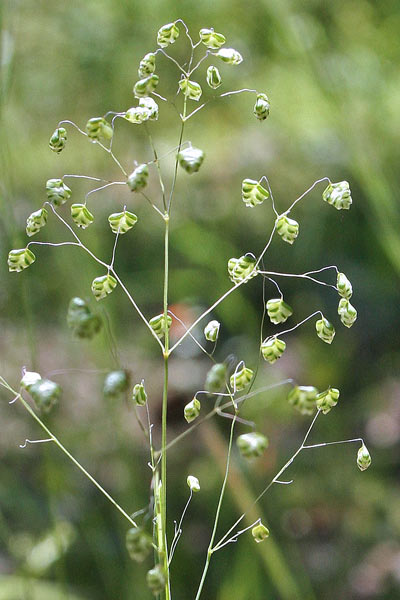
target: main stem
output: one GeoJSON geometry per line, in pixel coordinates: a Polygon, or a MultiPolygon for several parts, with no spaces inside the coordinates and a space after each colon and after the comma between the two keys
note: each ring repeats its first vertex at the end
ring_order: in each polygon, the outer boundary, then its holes
{"type": "Polygon", "coordinates": [[[169,333],[167,324],[168,310],[168,285],[169,263],[169,215],[166,213],[164,217],[165,221],[164,256],[164,281],[163,310],[165,326],[164,361],[164,378],[162,408],[162,430],[161,453],[161,512],[162,534],[162,546],[160,549],[160,560],[162,561],[166,577],[165,590],[165,599],[170,600],[171,596],[170,587],[170,580],[168,562],[167,531],[167,453],[166,449],[167,443],[167,413],[168,391],[169,333]]]}

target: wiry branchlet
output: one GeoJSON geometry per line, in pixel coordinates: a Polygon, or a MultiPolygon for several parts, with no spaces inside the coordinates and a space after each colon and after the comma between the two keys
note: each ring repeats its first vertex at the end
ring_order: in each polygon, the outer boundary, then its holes
{"type": "Polygon", "coordinates": [[[195,397],[190,402],[185,405],[184,410],[184,417],[187,422],[190,423],[196,419],[199,416],[201,408],[201,404],[199,400],[195,397]]]}
{"type": "Polygon", "coordinates": [[[362,444],[358,451],[357,456],[357,464],[359,468],[361,471],[365,471],[371,464],[371,457],[369,452],[365,444],[363,442],[362,444]]]}
{"type": "Polygon", "coordinates": [[[349,301],[352,296],[353,292],[353,291],[351,282],[349,280],[344,273],[339,272],[337,275],[337,288],[339,295],[349,301]]]}
{"type": "Polygon", "coordinates": [[[216,67],[212,65],[207,68],[207,72],[206,77],[207,83],[212,89],[216,89],[221,85],[222,81],[222,79],[219,71],[217,67],[216,67]]]}
{"type": "Polygon", "coordinates": [[[249,433],[243,434],[238,437],[236,442],[241,455],[246,458],[253,458],[260,457],[268,447],[268,440],[266,436],[260,433],[256,432],[251,432],[249,433]]]}
{"type": "Polygon", "coordinates": [[[257,119],[261,121],[265,120],[269,116],[270,110],[270,104],[269,99],[267,95],[263,93],[258,93],[256,99],[253,111],[257,119]]]}
{"type": "Polygon", "coordinates": [[[252,528],[252,535],[256,543],[260,543],[264,541],[268,538],[270,534],[269,529],[260,522],[259,524],[252,528]]]}
{"type": "Polygon", "coordinates": [[[71,205],[71,216],[76,225],[81,228],[85,229],[91,225],[94,221],[94,216],[89,210],[85,204],[77,203],[71,205]]]}
{"type": "Polygon", "coordinates": [[[274,336],[265,340],[261,345],[261,351],[263,358],[271,364],[275,363],[282,355],[286,348],[286,343],[282,340],[274,336]]]}
{"type": "Polygon", "coordinates": [[[133,191],[137,192],[145,188],[147,184],[148,180],[149,173],[147,164],[142,164],[137,167],[134,170],[129,176],[127,182],[128,187],[133,191]]]}
{"type": "Polygon", "coordinates": [[[149,323],[154,332],[156,333],[159,338],[162,338],[165,334],[170,328],[172,323],[172,317],[169,315],[167,315],[166,320],[164,314],[159,314],[150,319],[149,323]]]}
{"type": "Polygon", "coordinates": [[[162,48],[164,48],[171,44],[175,42],[179,36],[179,29],[176,24],[176,22],[172,22],[161,27],[157,34],[157,44],[162,48]]]}
{"type": "Polygon", "coordinates": [[[133,402],[139,406],[145,406],[147,401],[147,393],[145,389],[144,383],[143,381],[140,383],[138,383],[134,385],[132,393],[132,398],[133,402]]]}
{"type": "Polygon", "coordinates": [[[208,341],[215,342],[217,341],[219,333],[220,328],[220,324],[217,320],[213,320],[208,323],[204,329],[204,333],[205,337],[208,341]]]}
{"type": "Polygon", "coordinates": [[[199,491],[200,491],[200,484],[198,478],[194,476],[190,475],[187,478],[187,484],[190,490],[195,493],[199,491]]]}
{"type": "Polygon", "coordinates": [[[328,321],[323,315],[322,318],[316,321],[316,330],[318,337],[326,343],[331,344],[334,338],[336,332],[333,324],[328,321]]]}
{"type": "Polygon", "coordinates": [[[277,324],[284,323],[293,313],[292,308],[281,298],[275,298],[267,301],[266,307],[268,315],[270,320],[273,324],[277,324]]]}
{"type": "Polygon", "coordinates": [[[27,219],[26,223],[26,232],[29,237],[31,237],[38,233],[42,227],[46,225],[48,217],[48,212],[43,206],[42,208],[30,214],[27,219]]]}
{"type": "Polygon", "coordinates": [[[239,370],[235,371],[230,378],[230,386],[234,392],[241,391],[250,383],[252,379],[254,374],[252,369],[246,367],[243,362],[243,367],[239,370]]]}
{"type": "Polygon", "coordinates": [[[130,378],[129,374],[126,370],[120,369],[108,373],[105,378],[103,388],[103,393],[106,398],[115,398],[126,392],[129,387],[130,382],[130,378]]]}
{"type": "Polygon", "coordinates": [[[246,283],[258,274],[258,270],[256,267],[256,261],[255,257],[251,254],[246,254],[239,258],[233,258],[229,259],[228,264],[228,273],[230,278],[232,282],[236,284],[240,282],[245,280],[246,283]]]}
{"type": "Polygon", "coordinates": [[[182,150],[178,153],[178,158],[180,166],[189,174],[192,174],[198,172],[204,160],[205,154],[201,149],[193,147],[189,147],[182,150]]]}
{"type": "Polygon", "coordinates": [[[133,90],[134,96],[138,98],[146,97],[150,95],[157,88],[159,81],[159,77],[154,73],[149,76],[142,79],[135,83],[133,90]]]}
{"type": "Polygon", "coordinates": [[[115,233],[124,234],[134,227],[137,221],[137,216],[133,213],[126,210],[119,213],[114,213],[109,215],[108,219],[111,229],[115,233]]]}
{"type": "Polygon", "coordinates": [[[316,399],[318,394],[318,390],[313,386],[296,386],[288,393],[288,400],[291,405],[298,410],[301,414],[306,415],[311,415],[315,409],[316,405],[316,399]]]}
{"type": "Polygon", "coordinates": [[[48,413],[58,402],[62,392],[61,387],[57,383],[47,379],[41,379],[29,387],[29,392],[33,399],[37,408],[44,413],[48,413]]]}
{"type": "Polygon", "coordinates": [[[132,527],[127,531],[126,536],[126,547],[129,555],[131,559],[137,562],[143,562],[152,551],[152,537],[146,532],[142,528],[136,527],[132,527]]]}
{"type": "Polygon", "coordinates": [[[338,309],[338,313],[343,324],[344,325],[349,328],[353,325],[357,318],[357,311],[353,305],[349,301],[342,297],[339,302],[338,309]]]}
{"type": "Polygon", "coordinates": [[[36,259],[34,253],[28,248],[24,248],[22,249],[14,249],[9,252],[8,257],[7,263],[8,263],[9,272],[20,272],[25,269],[29,267],[36,259]]]}
{"type": "Polygon", "coordinates": [[[68,307],[67,316],[67,324],[68,326],[76,337],[84,339],[91,339],[102,329],[102,321],[99,315],[93,313],[88,304],[83,298],[75,297],[71,299],[68,307]]]}
{"type": "Polygon", "coordinates": [[[224,35],[219,33],[215,32],[213,28],[202,28],[199,33],[200,38],[202,43],[209,49],[219,49],[223,45],[224,45],[226,40],[224,35]]]}
{"type": "Polygon", "coordinates": [[[145,55],[139,64],[138,73],[139,78],[145,78],[153,73],[154,73],[156,65],[155,62],[156,57],[155,53],[150,52],[145,55]]]}
{"type": "Polygon", "coordinates": [[[109,294],[114,290],[117,285],[117,281],[109,272],[108,274],[101,276],[95,278],[92,282],[91,289],[95,297],[98,301],[105,298],[109,294]]]}
{"type": "Polygon", "coordinates": [[[54,152],[59,153],[63,150],[66,144],[67,138],[67,133],[66,129],[62,127],[58,127],[53,133],[49,141],[49,145],[50,149],[54,152]]]}
{"type": "Polygon", "coordinates": [[[236,50],[232,48],[220,48],[215,55],[221,59],[224,62],[231,65],[237,65],[239,64],[244,60],[240,53],[236,50]]]}
{"type": "Polygon", "coordinates": [[[255,207],[255,206],[263,203],[269,197],[269,193],[258,181],[250,179],[244,179],[242,182],[242,199],[247,207],[255,207]]]}
{"type": "Polygon", "coordinates": [[[102,117],[96,117],[88,120],[86,127],[86,132],[89,138],[94,142],[99,141],[102,139],[106,140],[110,140],[113,136],[113,129],[109,122],[108,122],[102,117]]]}
{"type": "Polygon", "coordinates": [[[202,89],[199,83],[192,81],[186,78],[180,80],[179,85],[180,90],[181,90],[185,97],[192,100],[199,101],[201,97],[202,93],[202,89]]]}
{"type": "Polygon", "coordinates": [[[337,210],[346,209],[350,209],[352,202],[351,194],[348,181],[343,181],[336,183],[330,183],[324,191],[323,194],[323,200],[334,206],[337,210]]]}
{"type": "Polygon", "coordinates": [[[293,219],[289,218],[287,215],[283,215],[278,218],[277,219],[275,224],[277,232],[286,243],[293,244],[298,236],[299,232],[299,223],[293,219]]]}
{"type": "Polygon", "coordinates": [[[318,394],[316,398],[316,404],[317,408],[323,412],[323,414],[327,414],[335,406],[336,406],[340,395],[340,391],[335,388],[328,388],[328,389],[318,394]]]}
{"type": "Polygon", "coordinates": [[[205,384],[205,388],[208,392],[213,393],[219,392],[224,388],[226,384],[227,374],[227,367],[225,363],[216,363],[208,372],[206,378],[205,384]]]}
{"type": "Polygon", "coordinates": [[[64,183],[62,179],[49,179],[46,183],[46,192],[48,200],[55,206],[60,206],[66,202],[70,198],[72,193],[70,188],[64,183]]]}
{"type": "Polygon", "coordinates": [[[42,379],[41,375],[39,373],[31,371],[26,371],[21,379],[20,383],[20,387],[29,391],[30,387],[42,379]]]}

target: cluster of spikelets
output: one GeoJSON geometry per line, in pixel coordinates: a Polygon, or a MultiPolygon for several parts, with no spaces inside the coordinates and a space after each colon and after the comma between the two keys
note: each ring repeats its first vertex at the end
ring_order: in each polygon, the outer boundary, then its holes
{"type": "MultiPolygon", "coordinates": [[[[138,72],[139,80],[132,86],[136,105],[116,115],[111,123],[104,117],[93,117],[86,122],[85,133],[91,142],[103,145],[113,139],[115,118],[119,117],[135,125],[159,120],[159,107],[156,100],[159,77],[156,73],[157,54],[177,40],[180,34],[177,20],[160,28],[157,35],[158,49],[145,55],[139,63],[138,72]]],[[[254,372],[241,361],[231,374],[226,363],[216,363],[206,375],[205,390],[211,394],[226,392],[233,398],[253,383],[254,372]]],[[[325,415],[337,404],[340,392],[334,387],[320,392],[314,387],[295,385],[288,395],[288,402],[302,414],[312,414],[316,408],[325,415]]],[[[27,217],[26,232],[29,237],[35,236],[46,225],[48,218],[47,204],[54,210],[70,200],[72,192],[62,179],[54,178],[46,182],[46,203],[27,217]]],[[[102,320],[82,298],[72,298],[68,309],[67,323],[76,337],[91,339],[102,329],[102,320]]],[[[21,387],[30,393],[39,411],[48,412],[58,401],[62,392],[59,385],[33,372],[26,372],[21,381],[21,387]]],[[[148,398],[143,379],[131,386],[130,374],[124,370],[115,370],[106,375],[103,391],[106,398],[115,398],[131,390],[131,399],[136,406],[146,406],[148,398]]],[[[243,59],[237,50],[225,47],[225,36],[210,29],[202,28],[199,33],[199,43],[207,47],[206,56],[214,57],[228,65],[239,65],[243,59]]],[[[249,253],[228,260],[228,275],[235,285],[245,284],[260,273],[258,262],[253,254],[249,253]]],[[[127,532],[126,547],[132,559],[141,562],[154,551],[152,536],[142,527],[133,527],[127,532]]],[[[340,298],[338,311],[342,324],[351,328],[357,317],[357,310],[350,304],[352,285],[344,273],[338,272],[335,286],[340,298]]],[[[253,431],[237,437],[237,447],[241,455],[247,459],[261,457],[269,445],[265,434],[253,431]]],[[[270,197],[270,192],[262,185],[262,181],[248,178],[242,181],[242,199],[247,208],[255,208],[270,197]]],[[[348,182],[329,183],[323,194],[323,200],[340,210],[350,208],[352,201],[348,182]]],[[[188,175],[198,172],[205,158],[204,151],[189,144],[178,151],[177,162],[188,175]]],[[[108,216],[111,231],[118,236],[128,233],[138,222],[137,216],[125,208],[108,216]]],[[[299,233],[299,223],[288,216],[290,211],[277,215],[274,228],[283,241],[293,245],[299,233]]],[[[283,324],[294,312],[282,297],[267,300],[266,311],[272,324],[283,324]]],[[[268,336],[261,344],[260,351],[263,358],[272,365],[284,354],[286,343],[277,335],[268,336]]],[[[150,163],[137,164],[126,178],[126,184],[131,192],[142,192],[148,184],[150,163]]],[[[24,248],[9,251],[8,260],[9,271],[19,272],[30,266],[36,259],[28,245],[24,248]]],[[[93,279],[91,289],[97,301],[103,299],[115,289],[117,281],[109,268],[107,273],[93,279]]],[[[184,73],[179,82],[178,93],[182,93],[186,101],[199,102],[203,92],[201,84],[184,73]]],[[[95,221],[85,202],[70,204],[71,219],[78,228],[85,229],[95,221]]],[[[165,588],[166,576],[162,565],[158,564],[147,572],[147,584],[156,596],[165,588]]],[[[322,315],[315,325],[318,338],[331,345],[335,334],[334,325],[322,315]]],[[[168,315],[160,314],[150,319],[149,324],[156,336],[163,338],[171,326],[172,318],[168,315]]],[[[65,148],[67,141],[67,130],[59,124],[49,140],[50,149],[58,154],[65,148]]],[[[257,93],[253,113],[258,120],[263,121],[268,117],[270,109],[269,99],[265,93],[257,93]]],[[[196,395],[184,406],[183,415],[188,424],[194,422],[201,414],[201,404],[196,395]]],[[[210,65],[206,72],[206,83],[213,91],[220,87],[222,79],[218,66],[210,65]]],[[[221,324],[213,319],[205,327],[204,334],[207,341],[217,344],[221,324]]],[[[363,443],[357,454],[357,465],[364,471],[371,463],[369,452],[363,443]]],[[[262,542],[270,535],[267,528],[260,521],[251,529],[255,542],[262,542]]],[[[186,480],[191,494],[200,490],[199,480],[191,474],[186,480]]]]}

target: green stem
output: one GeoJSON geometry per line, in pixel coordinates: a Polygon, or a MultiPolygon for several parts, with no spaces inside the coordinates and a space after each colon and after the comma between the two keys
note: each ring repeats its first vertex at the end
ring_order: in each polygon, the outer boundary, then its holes
{"type": "Polygon", "coordinates": [[[228,478],[231,454],[233,439],[234,429],[238,414],[236,410],[231,426],[230,433],[227,456],[225,472],[224,478],[220,493],[214,524],[208,549],[206,560],[201,579],[195,600],[199,600],[207,574],[213,551],[213,546],[217,529],[221,510],[228,478]]]}
{"type": "Polygon", "coordinates": [[[167,444],[167,415],[168,393],[168,387],[169,333],[167,325],[168,309],[168,286],[169,264],[169,217],[167,213],[164,218],[165,222],[164,255],[164,280],[163,309],[165,325],[164,360],[164,378],[162,408],[162,431],[161,454],[161,496],[160,500],[161,506],[161,514],[162,536],[160,552],[160,560],[163,564],[166,578],[165,589],[165,599],[170,600],[171,596],[170,589],[170,582],[168,562],[167,531],[167,456],[166,448],[167,444]]]}
{"type": "Polygon", "coordinates": [[[1,383],[18,398],[24,407],[40,426],[49,436],[52,440],[64,453],[104,495],[125,518],[129,521],[132,526],[137,527],[136,523],[134,521],[126,512],[112,497],[93,477],[72,455],[51,431],[47,427],[24,399],[21,394],[12,389],[2,377],[0,377],[1,383]]]}

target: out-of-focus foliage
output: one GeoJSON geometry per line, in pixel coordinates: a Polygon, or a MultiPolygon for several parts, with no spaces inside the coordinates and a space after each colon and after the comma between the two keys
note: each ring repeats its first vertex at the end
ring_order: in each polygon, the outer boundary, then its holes
{"type": "MultiPolygon", "coordinates": [[[[340,400],[313,432],[313,442],[364,436],[374,461],[368,472],[359,473],[352,444],[304,452],[288,473],[294,484],[274,487],[258,506],[272,536],[261,545],[244,536],[215,555],[204,597],[238,600],[252,598],[390,599],[399,595],[400,574],[398,453],[400,445],[398,299],[400,267],[400,217],[398,183],[400,112],[399,43],[400,5],[392,0],[340,0],[329,3],[322,0],[192,1],[77,0],[48,2],[6,0],[1,4],[0,177],[0,327],[1,374],[18,383],[22,364],[64,385],[63,399],[50,420],[53,429],[130,512],[147,505],[150,476],[147,453],[130,406],[122,399],[102,398],[104,373],[121,367],[130,370],[134,382],[144,378],[157,436],[162,370],[156,346],[118,288],[99,310],[105,325],[93,343],[74,339],[64,320],[72,295],[93,303],[89,284],[102,272],[75,248],[35,248],[36,263],[18,277],[6,270],[8,249],[24,247],[26,217],[43,204],[46,180],[74,172],[118,180],[118,173],[107,155],[72,131],[61,155],[50,152],[47,141],[63,117],[84,125],[90,117],[130,108],[140,59],[155,48],[158,27],[181,16],[193,32],[213,26],[244,56],[243,64],[224,71],[220,92],[250,86],[268,94],[271,106],[269,119],[260,123],[253,115],[254,98],[244,95],[213,102],[189,122],[184,136],[207,154],[200,172],[193,177],[180,172],[171,225],[171,300],[174,312],[187,323],[228,288],[227,259],[262,250],[275,218],[268,202],[249,211],[241,200],[241,180],[268,176],[280,212],[321,176],[350,181],[354,205],[343,215],[321,201],[322,188],[312,192],[294,211],[301,231],[292,247],[277,237],[265,259],[267,269],[300,273],[334,263],[352,280],[358,319],[350,331],[338,324],[332,347],[317,339],[312,321],[287,340],[285,355],[274,365],[261,361],[259,385],[291,377],[300,384],[340,388],[340,400]]],[[[147,598],[143,567],[131,562],[124,547],[126,524],[50,444],[18,448],[25,438],[38,438],[38,429],[1,391],[0,539],[0,592],[33,577],[57,581],[56,598],[147,598]],[[73,534],[54,560],[33,573],[28,566],[29,553],[61,522],[69,522],[73,534]]],[[[191,473],[200,479],[201,489],[192,502],[172,572],[176,597],[193,597],[208,541],[222,474],[213,465],[223,466],[227,421],[199,428],[197,432],[169,452],[169,520],[178,519],[187,497],[186,476],[191,473]]],[[[108,261],[114,239],[106,217],[126,207],[139,216],[134,230],[119,240],[116,261],[119,273],[148,317],[161,312],[163,243],[160,222],[137,196],[112,188],[92,196],[90,207],[96,222],[80,234],[94,252],[108,261]]],[[[264,458],[247,465],[235,450],[235,484],[224,506],[221,528],[223,533],[298,446],[310,421],[289,408],[284,387],[250,401],[243,412],[271,442],[264,458]]],[[[257,277],[222,304],[213,316],[221,322],[217,360],[233,352],[250,367],[256,366],[263,291],[257,277]]],[[[183,406],[202,388],[209,365],[189,342],[171,363],[170,435],[184,431],[183,406]]],[[[318,308],[330,320],[336,319],[337,296],[307,281],[283,281],[283,292],[299,320],[318,308]]],[[[114,151],[129,171],[152,157],[144,130],[127,122],[117,122],[114,151]]],[[[179,119],[174,109],[160,102],[160,121],[149,124],[160,156],[177,144],[179,119]]],[[[158,91],[166,96],[176,93],[178,72],[164,59],[158,91]]],[[[41,240],[65,240],[65,232],[50,216],[41,240]]],[[[81,202],[90,185],[73,181],[73,202],[81,202]]],[[[149,181],[149,195],[158,193],[156,179],[149,181]]],[[[182,57],[184,43],[169,51],[182,57]]],[[[171,173],[172,159],[166,159],[164,170],[171,173]]],[[[263,337],[275,332],[270,324],[263,337]]]]}

